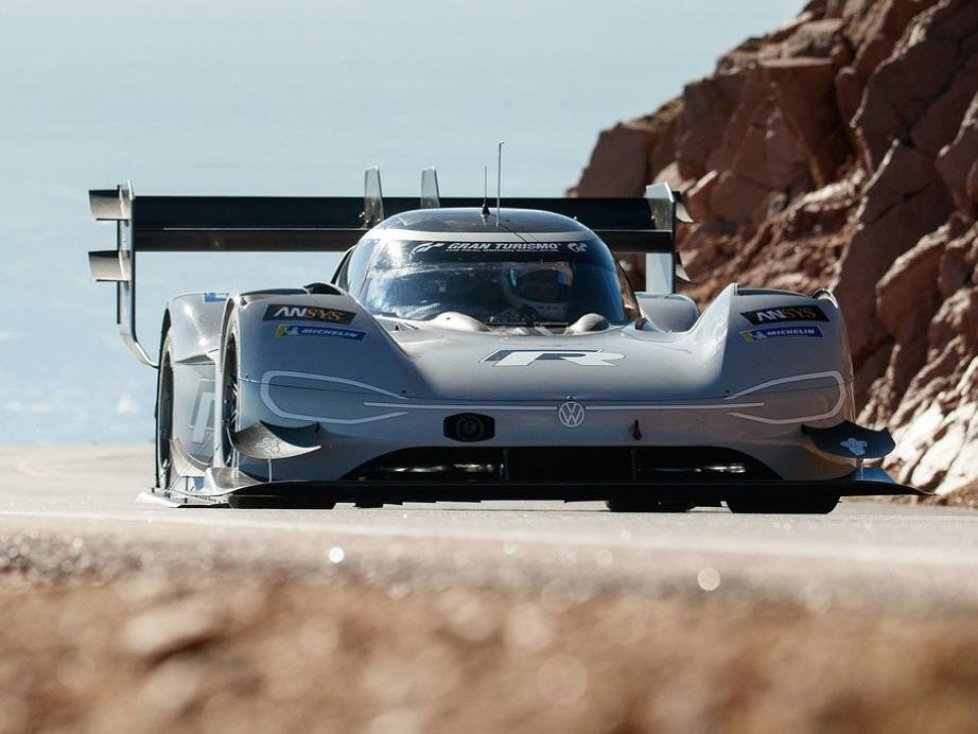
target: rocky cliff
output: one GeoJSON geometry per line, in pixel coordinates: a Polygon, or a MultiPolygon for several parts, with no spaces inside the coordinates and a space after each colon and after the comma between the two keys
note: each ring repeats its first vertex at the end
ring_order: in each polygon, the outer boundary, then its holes
{"type": "Polygon", "coordinates": [[[713,76],[688,84],[681,95],[648,116],[620,124],[602,133],[575,193],[582,196],[639,196],[648,182],[665,181],[685,192],[689,209],[700,223],[685,230],[680,251],[695,284],[686,291],[703,303],[729,282],[806,291],[829,285],[837,295],[847,319],[856,372],[856,391],[864,424],[891,427],[900,448],[887,464],[901,481],[946,494],[978,478],[978,95],[978,0],[815,0],[793,21],[763,37],[750,39],[721,57],[713,76]]]}

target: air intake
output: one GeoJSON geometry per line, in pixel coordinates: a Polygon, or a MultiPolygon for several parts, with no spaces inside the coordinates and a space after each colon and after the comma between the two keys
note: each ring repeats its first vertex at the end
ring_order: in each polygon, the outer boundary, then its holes
{"type": "Polygon", "coordinates": [[[473,413],[464,413],[444,418],[444,435],[450,439],[462,442],[477,442],[492,439],[495,435],[494,418],[473,413]]]}

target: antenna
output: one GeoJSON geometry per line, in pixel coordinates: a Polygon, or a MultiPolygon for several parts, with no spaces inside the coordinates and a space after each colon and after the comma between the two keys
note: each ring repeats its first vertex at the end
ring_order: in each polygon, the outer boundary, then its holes
{"type": "Polygon", "coordinates": [[[484,219],[490,217],[490,212],[488,202],[488,167],[484,165],[484,199],[481,213],[484,219]]]}
{"type": "Polygon", "coordinates": [[[500,223],[501,201],[501,181],[502,159],[502,151],[505,141],[501,141],[498,143],[497,164],[497,220],[496,224],[498,229],[500,223]]]}

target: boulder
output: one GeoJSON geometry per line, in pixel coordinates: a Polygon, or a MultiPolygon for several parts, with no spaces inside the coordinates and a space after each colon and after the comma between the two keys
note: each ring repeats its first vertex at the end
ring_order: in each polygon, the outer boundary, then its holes
{"type": "Polygon", "coordinates": [[[978,204],[978,160],[976,160],[969,170],[965,186],[967,195],[971,202],[978,204]]]}
{"type": "Polygon", "coordinates": [[[943,147],[954,141],[963,127],[962,121],[972,102],[978,93],[978,53],[974,53],[954,74],[947,89],[935,99],[911,129],[910,136],[915,146],[930,157],[936,157],[943,147]]]}
{"type": "Polygon", "coordinates": [[[613,128],[602,132],[589,162],[576,189],[577,195],[583,197],[628,197],[641,196],[649,179],[648,160],[649,151],[655,142],[655,136],[646,128],[620,123],[613,128]]]}
{"type": "Polygon", "coordinates": [[[668,103],[658,110],[653,117],[652,130],[655,135],[655,141],[650,148],[648,154],[648,171],[654,179],[665,168],[675,164],[676,158],[676,135],[679,119],[683,106],[682,97],[668,103]]]}
{"type": "Polygon", "coordinates": [[[947,243],[947,228],[941,228],[936,232],[923,238],[916,246],[896,259],[876,287],[876,310],[881,324],[896,343],[887,368],[884,383],[877,388],[887,393],[876,397],[877,405],[890,413],[894,411],[914,378],[925,362],[928,350],[928,327],[941,302],[937,286],[937,274],[947,243]]]}
{"type": "MultiPolygon", "coordinates": [[[[910,147],[895,142],[880,168],[869,181],[864,193],[864,197],[857,214],[860,222],[864,224],[874,223],[886,214],[899,207],[911,196],[938,182],[938,175],[933,161],[925,155],[910,147]]],[[[947,215],[948,211],[941,211],[942,221],[947,215]]]]}
{"type": "Polygon", "coordinates": [[[949,242],[944,251],[939,263],[936,284],[940,297],[944,299],[949,298],[960,289],[975,285],[973,274],[978,260],[978,225],[973,225],[970,230],[960,237],[949,242]]]}
{"type": "Polygon", "coordinates": [[[858,363],[878,348],[888,338],[876,315],[876,286],[897,258],[946,221],[951,209],[950,199],[931,161],[920,153],[906,146],[894,145],[883,160],[879,170],[867,186],[864,202],[857,213],[858,225],[840,263],[840,274],[834,288],[845,313],[854,360],[858,363]]]}
{"type": "Polygon", "coordinates": [[[851,46],[857,49],[854,65],[859,77],[864,81],[868,80],[891,55],[903,35],[913,20],[941,0],[847,0],[843,13],[846,23],[844,34],[848,39],[851,46]]]}
{"type": "Polygon", "coordinates": [[[787,36],[780,44],[780,57],[785,58],[808,58],[831,59],[843,41],[841,32],[845,24],[843,18],[826,18],[819,20],[811,20],[797,25],[793,33],[787,36]]]}
{"type": "Polygon", "coordinates": [[[851,66],[845,66],[837,72],[834,83],[837,107],[847,135],[851,132],[851,123],[861,105],[863,90],[863,85],[855,69],[851,66]]]}
{"type": "Polygon", "coordinates": [[[697,179],[707,172],[707,159],[719,146],[728,122],[733,112],[742,76],[736,73],[718,80],[705,79],[686,86],[683,96],[684,106],[676,127],[676,156],[682,178],[697,179]]]}
{"type": "MultiPolygon", "coordinates": [[[[936,487],[942,495],[955,491],[973,482],[975,478],[975,468],[978,464],[978,404],[974,397],[978,392],[978,379],[970,382],[970,399],[964,402],[959,410],[958,420],[961,424],[964,435],[964,439],[955,456],[953,457],[941,484],[936,487]],[[971,419],[966,418],[970,413],[971,419]]],[[[973,363],[973,374],[978,375],[978,357],[973,363]]]]}
{"type": "Polygon", "coordinates": [[[711,197],[719,177],[717,171],[711,171],[694,183],[687,191],[685,195],[685,204],[692,218],[697,222],[705,222],[714,217],[711,203],[711,197]]]}
{"type": "Polygon", "coordinates": [[[752,222],[754,213],[765,201],[770,192],[766,187],[760,186],[752,181],[740,177],[729,171],[724,171],[719,177],[710,195],[710,209],[719,220],[734,224],[744,224],[752,222]]]}
{"type": "Polygon", "coordinates": [[[938,39],[917,44],[903,55],[886,62],[871,80],[853,122],[865,165],[871,171],[875,171],[893,143],[908,140],[912,126],[928,108],[936,90],[943,88],[947,80],[948,70],[955,63],[956,51],[952,43],[938,39]]]}
{"type": "Polygon", "coordinates": [[[969,179],[978,159],[978,90],[973,95],[953,141],[943,147],[936,158],[936,166],[942,179],[960,210],[973,216],[976,212],[976,205],[978,198],[969,191],[969,179]]]}
{"type": "Polygon", "coordinates": [[[850,151],[835,102],[835,70],[831,60],[804,57],[767,62],[763,68],[774,95],[779,112],[804,156],[807,166],[815,185],[821,187],[836,179],[839,167],[844,163],[850,151]]]}
{"type": "Polygon", "coordinates": [[[922,348],[921,359],[927,347],[927,328],[940,303],[937,282],[938,270],[947,245],[946,232],[943,228],[921,240],[916,246],[896,259],[876,287],[876,308],[881,324],[899,344],[904,345],[919,342],[922,348]]]}
{"type": "Polygon", "coordinates": [[[953,85],[953,79],[970,58],[977,42],[975,32],[978,27],[978,4],[970,0],[944,0],[912,18],[891,56],[877,67],[868,83],[863,101],[854,121],[864,161],[869,170],[874,171],[894,140],[910,140],[912,130],[938,98],[953,85]]]}

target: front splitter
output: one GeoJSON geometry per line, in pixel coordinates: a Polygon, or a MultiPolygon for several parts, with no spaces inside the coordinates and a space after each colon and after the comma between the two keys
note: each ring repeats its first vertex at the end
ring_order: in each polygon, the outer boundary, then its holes
{"type": "Polygon", "coordinates": [[[882,468],[862,468],[840,479],[821,481],[752,480],[727,479],[706,481],[659,482],[538,482],[528,483],[473,481],[469,482],[408,480],[358,481],[327,481],[307,480],[263,481],[233,469],[212,468],[206,472],[203,490],[187,492],[187,500],[195,499],[211,504],[218,502],[235,506],[326,507],[338,503],[354,503],[371,506],[412,502],[557,501],[567,502],[648,500],[681,501],[699,505],[715,505],[732,498],[748,496],[759,499],[777,499],[792,495],[821,496],[928,495],[913,487],[895,483],[882,468]]]}

